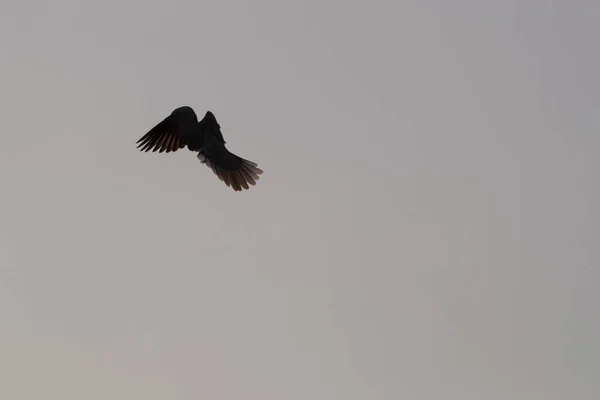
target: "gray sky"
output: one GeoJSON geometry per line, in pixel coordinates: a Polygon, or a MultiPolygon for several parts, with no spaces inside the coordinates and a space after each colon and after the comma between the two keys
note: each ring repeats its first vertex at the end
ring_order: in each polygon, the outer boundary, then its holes
{"type": "Polygon", "coordinates": [[[332,399],[583,400],[600,398],[600,233],[599,202],[600,56],[598,52],[600,5],[597,1],[436,0],[374,1],[168,1],[3,1],[0,7],[0,44],[2,49],[0,179],[3,206],[0,217],[0,399],[95,399],[328,400],[332,399]],[[221,182],[187,150],[173,154],[139,154],[134,142],[176,107],[186,104],[216,113],[231,151],[258,163],[265,172],[255,188],[237,194],[221,182]]]}

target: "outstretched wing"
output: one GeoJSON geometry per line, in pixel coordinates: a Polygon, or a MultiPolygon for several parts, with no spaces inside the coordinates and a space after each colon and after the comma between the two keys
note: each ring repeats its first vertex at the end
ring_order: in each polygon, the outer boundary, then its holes
{"type": "Polygon", "coordinates": [[[137,141],[138,147],[141,151],[166,152],[174,152],[188,144],[199,134],[197,116],[191,107],[184,106],[176,109],[167,117],[137,141]]]}

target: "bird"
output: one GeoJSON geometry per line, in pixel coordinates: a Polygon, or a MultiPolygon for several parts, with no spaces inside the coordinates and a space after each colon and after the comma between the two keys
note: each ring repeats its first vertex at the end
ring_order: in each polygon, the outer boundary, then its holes
{"type": "Polygon", "coordinates": [[[200,121],[192,107],[188,106],[180,106],[139,139],[136,143],[138,149],[143,152],[149,151],[163,153],[174,152],[187,146],[188,150],[198,153],[197,157],[201,163],[211,168],[215,175],[229,187],[236,191],[248,190],[250,185],[254,186],[263,172],[256,163],[233,154],[225,146],[226,142],[222,134],[220,125],[212,111],[207,111],[200,121]]]}

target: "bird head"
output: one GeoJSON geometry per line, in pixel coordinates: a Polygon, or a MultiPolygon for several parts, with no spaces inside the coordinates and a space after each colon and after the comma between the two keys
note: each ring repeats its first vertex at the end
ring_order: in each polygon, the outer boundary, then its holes
{"type": "Polygon", "coordinates": [[[214,115],[211,111],[207,111],[203,120],[211,125],[214,125],[220,127],[220,126],[217,121],[215,116],[214,115]]]}

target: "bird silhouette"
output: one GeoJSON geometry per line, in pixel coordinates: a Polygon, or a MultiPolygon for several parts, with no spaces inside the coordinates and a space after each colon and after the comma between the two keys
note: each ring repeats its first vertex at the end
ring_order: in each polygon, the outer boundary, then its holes
{"type": "Polygon", "coordinates": [[[137,141],[137,148],[144,152],[174,152],[187,146],[190,151],[198,152],[197,158],[209,167],[220,180],[235,191],[240,191],[244,189],[249,189],[249,185],[255,185],[263,171],[253,162],[242,158],[228,151],[219,124],[211,111],[207,111],[202,120],[198,121],[197,115],[191,107],[183,106],[176,109],[168,116],[137,141]]]}

